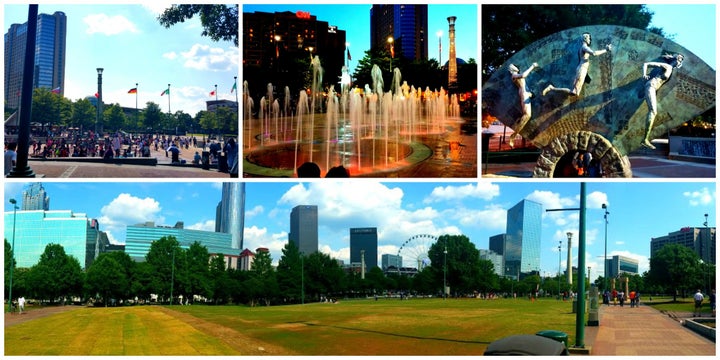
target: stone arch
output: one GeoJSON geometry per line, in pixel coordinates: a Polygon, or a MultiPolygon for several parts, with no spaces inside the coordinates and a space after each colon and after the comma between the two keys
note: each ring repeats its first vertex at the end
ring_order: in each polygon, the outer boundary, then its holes
{"type": "Polygon", "coordinates": [[[606,177],[618,177],[625,178],[632,177],[631,167],[627,156],[620,154],[610,141],[598,134],[588,131],[578,131],[574,132],[569,132],[555,138],[547,145],[542,148],[533,173],[533,177],[540,178],[548,178],[552,177],[556,167],[563,156],[574,151],[586,151],[592,154],[592,158],[600,160],[600,165],[606,177]]]}

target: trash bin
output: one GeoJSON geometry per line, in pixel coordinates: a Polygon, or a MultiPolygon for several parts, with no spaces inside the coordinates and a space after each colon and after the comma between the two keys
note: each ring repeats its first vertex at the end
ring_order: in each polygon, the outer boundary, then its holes
{"type": "Polygon", "coordinates": [[[569,355],[567,348],[563,343],[544,337],[536,335],[523,334],[521,335],[515,335],[497,340],[489,344],[484,353],[487,356],[495,356],[508,355],[512,356],[525,355],[569,355]]]}
{"type": "Polygon", "coordinates": [[[201,158],[202,168],[205,170],[209,170],[210,166],[210,161],[209,157],[210,153],[207,151],[203,151],[202,154],[201,158]]]}
{"type": "Polygon", "coordinates": [[[560,331],[554,330],[544,330],[536,333],[536,335],[552,339],[556,341],[561,342],[567,347],[568,345],[568,335],[565,333],[560,331]]]}
{"type": "Polygon", "coordinates": [[[218,155],[218,171],[224,173],[228,173],[229,171],[227,161],[227,154],[224,152],[219,152],[218,155]]]}

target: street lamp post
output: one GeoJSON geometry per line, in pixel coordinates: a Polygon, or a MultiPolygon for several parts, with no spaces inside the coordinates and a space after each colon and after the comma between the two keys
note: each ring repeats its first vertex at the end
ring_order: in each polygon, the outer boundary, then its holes
{"type": "Polygon", "coordinates": [[[9,283],[9,291],[8,308],[8,312],[12,312],[12,305],[13,271],[15,263],[14,255],[15,245],[14,247],[15,237],[16,219],[17,203],[15,199],[12,198],[8,200],[13,206],[13,228],[11,249],[10,258],[9,283]]]}
{"type": "Polygon", "coordinates": [[[97,99],[97,104],[96,108],[97,110],[96,121],[94,130],[97,136],[98,129],[98,125],[102,119],[102,78],[103,68],[97,68],[98,80],[98,89],[97,96],[96,101],[97,99]]]}
{"type": "Polygon", "coordinates": [[[441,69],[442,67],[441,56],[442,52],[442,48],[441,41],[443,33],[443,32],[444,31],[440,30],[436,33],[438,37],[438,45],[439,53],[438,62],[441,69]]]}
{"type": "Polygon", "coordinates": [[[572,232],[568,232],[566,233],[568,240],[568,246],[567,267],[567,281],[569,285],[572,285],[572,236],[572,232]]]}
{"type": "Polygon", "coordinates": [[[605,242],[604,243],[605,247],[604,260],[603,259],[604,265],[604,272],[603,276],[604,280],[604,291],[608,290],[607,277],[608,279],[607,257],[607,235],[608,217],[609,213],[607,209],[607,206],[604,202],[602,205],[602,209],[604,210],[605,230],[604,238],[605,242]]]}
{"type": "Polygon", "coordinates": [[[559,240],[558,251],[559,264],[558,271],[558,300],[560,299],[561,285],[561,276],[562,269],[561,262],[561,250],[562,240],[559,240]]]}
{"type": "Polygon", "coordinates": [[[388,44],[389,44],[391,56],[390,61],[390,73],[392,74],[393,69],[392,68],[392,61],[394,57],[394,38],[391,36],[389,36],[387,40],[388,44]]]}
{"type": "Polygon", "coordinates": [[[447,283],[446,279],[447,269],[447,245],[445,245],[444,252],[444,260],[443,273],[444,271],[443,278],[443,298],[445,301],[447,294],[447,283]]]}

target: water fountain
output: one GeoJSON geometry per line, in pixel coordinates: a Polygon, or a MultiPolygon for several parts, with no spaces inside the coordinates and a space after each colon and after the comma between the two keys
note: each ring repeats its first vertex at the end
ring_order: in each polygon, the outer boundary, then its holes
{"type": "MultiPolygon", "coordinates": [[[[300,91],[295,111],[290,110],[290,90],[286,87],[281,116],[279,102],[272,97],[272,85],[268,83],[268,93],[261,99],[257,119],[252,118],[252,100],[244,100],[243,130],[249,133],[245,138],[245,173],[252,176],[293,177],[299,165],[308,161],[318,163],[323,175],[332,167],[342,165],[354,176],[391,176],[399,170],[430,158],[435,147],[447,147],[449,133],[456,132],[462,120],[459,116],[457,96],[449,97],[445,90],[432,91],[428,88],[423,91],[402,81],[400,70],[394,69],[390,91],[385,92],[381,71],[376,64],[371,71],[372,87],[365,85],[364,90],[342,86],[339,95],[332,86],[326,94],[320,87],[323,73],[319,58],[315,57],[312,63],[313,84],[311,89],[300,91]],[[325,112],[316,114],[315,109],[324,107],[325,112]]],[[[243,99],[251,98],[246,94],[243,99]]]]}

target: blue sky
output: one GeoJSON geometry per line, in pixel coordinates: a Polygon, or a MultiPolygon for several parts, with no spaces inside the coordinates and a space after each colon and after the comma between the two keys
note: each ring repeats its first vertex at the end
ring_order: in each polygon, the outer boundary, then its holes
{"type": "MultiPolygon", "coordinates": [[[[350,43],[350,51],[352,59],[350,63],[350,73],[353,73],[358,61],[364,57],[364,52],[370,49],[370,4],[364,5],[355,2],[349,5],[306,5],[302,4],[280,5],[256,5],[246,4],[242,5],[242,12],[253,12],[257,11],[272,12],[291,11],[289,12],[305,11],[317,17],[318,21],[325,21],[332,25],[337,25],[339,30],[346,30],[346,41],[350,43]]],[[[478,6],[465,4],[446,5],[430,4],[428,8],[428,57],[438,60],[438,39],[437,32],[442,30],[442,63],[447,62],[449,55],[448,21],[447,17],[456,15],[456,49],[457,57],[466,60],[473,58],[478,62],[478,6]]]]}
{"type": "Polygon", "coordinates": [[[716,69],[716,42],[716,4],[684,4],[680,5],[664,4],[654,4],[646,6],[654,13],[652,19],[651,26],[655,26],[662,27],[667,35],[671,36],[672,40],[688,49],[705,61],[711,68],[716,69]]]}
{"type": "MultiPolygon", "coordinates": [[[[466,234],[478,248],[488,249],[488,237],[505,232],[507,210],[524,198],[541,203],[544,209],[575,208],[579,206],[580,183],[572,182],[382,182],[357,180],[355,181],[278,182],[247,182],[245,247],[252,249],[263,246],[269,248],[275,263],[280,258],[282,247],[287,243],[290,210],[297,205],[317,205],[319,209],[319,246],[321,251],[341,260],[349,261],[349,227],[377,227],[379,236],[379,254],[397,254],[400,246],[413,235],[466,234]]],[[[629,256],[639,260],[641,272],[647,270],[651,238],[665,235],[686,226],[702,226],[705,213],[709,215],[709,226],[716,226],[716,185],[712,182],[606,182],[591,182],[587,186],[587,265],[592,267],[592,275],[601,273],[604,244],[604,225],[602,203],[609,204],[608,254],[629,256]]],[[[184,221],[186,228],[213,230],[215,209],[221,195],[221,185],[217,182],[157,182],[142,183],[70,182],[48,182],[42,183],[50,197],[50,209],[79,211],[99,220],[102,230],[108,231],[114,241],[124,242],[125,226],[150,221],[160,225],[173,225],[178,221],[184,221]]],[[[573,232],[573,260],[577,265],[578,211],[543,212],[541,256],[541,273],[553,275],[558,271],[558,241],[563,240],[562,265],[566,264],[567,231],[573,232]]],[[[21,202],[24,183],[5,182],[5,211],[13,211],[7,199],[14,198],[21,202]]]]}
{"type": "MultiPolygon", "coordinates": [[[[217,83],[218,99],[235,100],[235,93],[230,94],[234,81],[234,76],[238,76],[239,50],[232,42],[215,42],[201,35],[202,29],[197,17],[167,29],[160,25],[156,19],[165,7],[155,2],[146,2],[146,5],[129,4],[123,5],[81,5],[39,4],[39,13],[65,12],[67,19],[67,44],[65,97],[74,100],[94,95],[97,91],[97,68],[103,68],[103,100],[107,103],[116,103],[133,109],[136,105],[136,96],[126,93],[138,83],[137,103],[139,108],[144,108],[148,101],[156,102],[164,112],[168,112],[168,96],[159,96],[170,85],[170,109],[173,113],[180,110],[194,117],[199,110],[204,110],[206,101],[216,99],[209,95],[217,83]]],[[[27,22],[28,5],[4,5],[3,32],[7,32],[10,24],[27,22]]]]}

